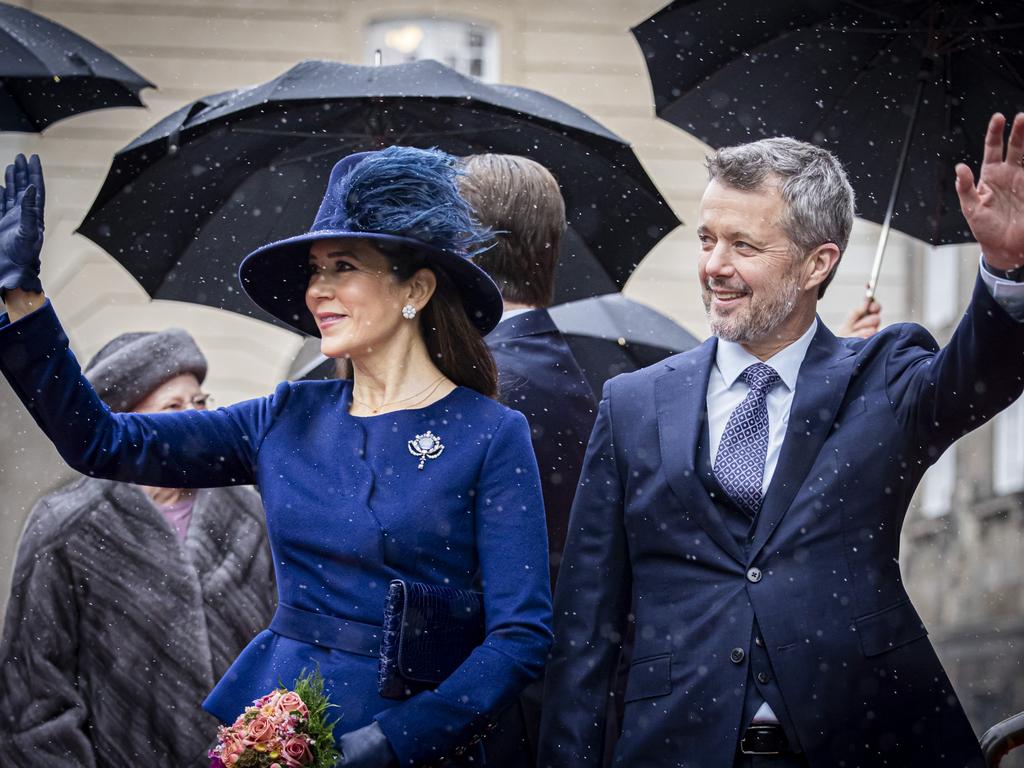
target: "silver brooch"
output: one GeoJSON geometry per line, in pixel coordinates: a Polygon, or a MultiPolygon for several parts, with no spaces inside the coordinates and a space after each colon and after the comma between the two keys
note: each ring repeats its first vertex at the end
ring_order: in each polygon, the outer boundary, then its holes
{"type": "Polygon", "coordinates": [[[425,432],[427,433],[416,435],[413,440],[409,440],[407,444],[409,450],[412,455],[419,458],[418,470],[422,470],[427,459],[436,459],[441,455],[444,449],[441,439],[430,431],[425,432]]]}

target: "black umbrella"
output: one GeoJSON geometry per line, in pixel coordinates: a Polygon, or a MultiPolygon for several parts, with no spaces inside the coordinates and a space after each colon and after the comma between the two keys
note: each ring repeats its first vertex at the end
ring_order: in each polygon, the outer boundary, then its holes
{"type": "Polygon", "coordinates": [[[552,97],[527,89],[482,83],[431,60],[376,68],[321,61],[305,61],[266,84],[208,97],[170,115],[117,154],[101,191],[79,230],[119,260],[153,297],[198,302],[270,320],[239,293],[235,273],[241,257],[260,244],[305,230],[316,212],[330,168],[344,154],[394,144],[440,148],[458,156],[487,151],[528,155],[552,170],[564,190],[570,227],[558,282],[559,300],[618,290],[645,254],[678,222],[627,143],[583,113],[552,97]]]}
{"type": "Polygon", "coordinates": [[[619,293],[611,293],[552,307],[549,311],[556,325],[563,334],[594,392],[599,396],[606,380],[616,375],[652,365],[669,356],[689,349],[700,343],[697,338],[666,316],[619,293]]]}
{"type": "Polygon", "coordinates": [[[1024,108],[1024,4],[1018,0],[681,0],[671,3],[632,30],[646,56],[658,115],[716,147],[777,135],[793,136],[831,149],[842,159],[858,195],[858,215],[884,224],[869,290],[873,290],[890,226],[934,245],[969,241],[973,238],[961,214],[954,186],[954,163],[963,161],[976,167],[981,163],[981,142],[991,113],[1024,108]]]}
{"type": "Polygon", "coordinates": [[[123,106],[143,106],[139,96],[141,89],[154,86],[111,54],[57,23],[22,8],[0,2],[0,131],[39,132],[55,121],[80,113],[103,108],[123,106]]]}

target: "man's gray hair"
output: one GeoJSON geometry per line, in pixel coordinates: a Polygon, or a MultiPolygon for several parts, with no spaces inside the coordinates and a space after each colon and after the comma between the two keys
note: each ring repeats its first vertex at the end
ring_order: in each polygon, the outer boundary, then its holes
{"type": "MultiPolygon", "coordinates": [[[[855,211],[854,192],[838,159],[829,151],[805,142],[783,137],[767,139],[720,149],[706,159],[709,179],[740,190],[756,191],[773,182],[778,184],[786,209],[780,224],[789,238],[803,254],[826,242],[838,245],[841,257],[848,244],[855,211]]],[[[819,287],[818,296],[822,297],[838,266],[838,261],[831,273],[819,287]]]]}

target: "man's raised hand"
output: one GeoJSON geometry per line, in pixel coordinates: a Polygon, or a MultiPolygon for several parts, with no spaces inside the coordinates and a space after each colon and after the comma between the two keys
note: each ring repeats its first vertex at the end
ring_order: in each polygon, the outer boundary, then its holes
{"type": "Polygon", "coordinates": [[[1004,153],[1003,136],[1007,119],[997,112],[990,120],[985,138],[984,155],[977,183],[971,170],[966,164],[961,163],[956,166],[956,188],[965,218],[981,248],[986,263],[999,270],[1011,270],[1024,266],[1024,112],[1016,115],[1004,153]]]}

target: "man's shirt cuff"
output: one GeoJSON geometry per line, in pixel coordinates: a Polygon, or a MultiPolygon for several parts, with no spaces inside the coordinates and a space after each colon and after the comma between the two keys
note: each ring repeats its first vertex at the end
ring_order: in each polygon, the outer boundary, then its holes
{"type": "Polygon", "coordinates": [[[1013,318],[1019,322],[1024,322],[1024,283],[1009,280],[998,277],[987,271],[983,255],[979,257],[980,277],[996,302],[1013,318]]]}

